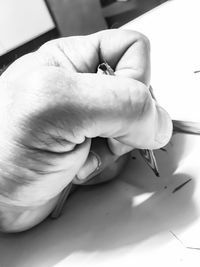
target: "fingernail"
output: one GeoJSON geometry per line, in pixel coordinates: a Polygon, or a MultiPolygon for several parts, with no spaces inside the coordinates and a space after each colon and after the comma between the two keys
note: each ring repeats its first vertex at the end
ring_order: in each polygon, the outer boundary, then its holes
{"type": "Polygon", "coordinates": [[[100,158],[95,152],[91,151],[90,152],[88,158],[86,162],[82,168],[79,171],[77,175],[77,178],[80,180],[84,180],[90,176],[100,168],[101,162],[100,158]]]}
{"type": "Polygon", "coordinates": [[[157,129],[155,137],[155,149],[157,149],[166,145],[169,141],[172,135],[172,131],[173,127],[172,126],[172,122],[170,117],[168,113],[161,107],[157,105],[157,129]]]}

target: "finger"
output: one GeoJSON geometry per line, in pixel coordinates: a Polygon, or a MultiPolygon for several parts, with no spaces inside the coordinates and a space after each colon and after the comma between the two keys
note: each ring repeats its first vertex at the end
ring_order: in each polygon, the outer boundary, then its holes
{"type": "Polygon", "coordinates": [[[94,73],[97,71],[97,66],[105,60],[115,70],[117,75],[121,75],[137,79],[146,84],[149,82],[150,70],[149,43],[148,39],[143,35],[137,32],[128,30],[118,30],[107,30],[86,36],[61,38],[48,42],[41,47],[38,52],[46,59],[46,63],[57,66],[61,66],[70,71],[83,73],[87,72],[94,73]]]}
{"type": "Polygon", "coordinates": [[[118,167],[116,162],[118,158],[118,156],[114,155],[109,148],[107,143],[107,139],[103,138],[97,138],[93,139],[89,155],[85,163],[79,171],[76,177],[73,181],[74,183],[78,184],[82,184],[87,182],[92,179],[100,173],[106,168],[107,168],[107,173],[103,176],[99,177],[94,181],[97,183],[106,181],[113,178],[117,173],[118,167]]]}
{"type": "MultiPolygon", "coordinates": [[[[141,82],[131,79],[122,77],[91,74],[76,74],[68,76],[64,70],[56,68],[48,68],[48,70],[38,70],[38,77],[33,76],[32,87],[36,82],[37,88],[39,81],[42,85],[42,92],[40,89],[40,100],[37,104],[42,105],[43,115],[40,114],[41,127],[49,127],[49,121],[52,122],[59,131],[60,135],[70,142],[75,143],[81,143],[87,138],[93,138],[98,136],[108,138],[114,138],[124,144],[136,148],[142,148],[155,149],[165,145],[170,140],[172,129],[172,124],[168,114],[153,100],[147,87],[141,82]]],[[[39,92],[35,89],[34,94],[39,92]]],[[[28,101],[29,107],[31,102],[28,101]]]]}
{"type": "Polygon", "coordinates": [[[123,170],[126,165],[128,158],[128,154],[125,154],[112,162],[108,164],[106,164],[104,169],[94,174],[85,181],[84,185],[92,185],[107,182],[117,177],[123,170]]]}
{"type": "Polygon", "coordinates": [[[150,75],[150,45],[149,41],[146,36],[138,32],[125,30],[113,30],[109,32],[109,31],[100,32],[93,36],[97,43],[99,42],[99,52],[101,57],[115,70],[115,74],[135,79],[149,85],[150,75]]]}
{"type": "Polygon", "coordinates": [[[93,177],[93,175],[99,171],[100,167],[101,165],[102,167],[102,162],[100,156],[92,150],[90,150],[90,152],[86,161],[82,167],[81,168],[76,176],[75,180],[77,184],[80,184],[86,182],[86,180],[88,180],[93,177]]]}
{"type": "Polygon", "coordinates": [[[119,157],[134,149],[130,146],[127,146],[112,138],[107,139],[103,138],[95,138],[93,140],[89,155],[86,161],[79,171],[75,178],[74,177],[73,183],[78,184],[84,184],[90,180],[90,184],[102,183],[109,180],[115,177],[119,172],[124,164],[125,158],[119,160],[119,157]],[[102,173],[103,169],[105,171],[102,173]],[[101,175],[97,175],[101,173],[101,175]]]}

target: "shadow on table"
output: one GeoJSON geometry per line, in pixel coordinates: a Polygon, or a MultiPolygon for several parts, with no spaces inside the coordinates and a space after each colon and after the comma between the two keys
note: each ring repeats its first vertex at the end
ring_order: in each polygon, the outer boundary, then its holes
{"type": "MultiPolygon", "coordinates": [[[[65,206],[65,212],[57,221],[48,219],[37,227],[29,231],[19,234],[9,235],[5,235],[0,238],[0,266],[30,267],[34,266],[51,267],[74,253],[83,252],[96,252],[111,251],[128,246],[134,249],[141,242],[164,232],[169,231],[173,228],[180,228],[188,225],[197,218],[197,210],[192,200],[193,193],[195,184],[193,180],[186,186],[188,190],[180,190],[172,194],[173,189],[188,178],[188,174],[184,174],[171,175],[176,169],[181,158],[188,153],[189,147],[182,136],[173,138],[173,143],[168,145],[167,151],[160,151],[156,154],[161,173],[161,178],[155,178],[151,171],[140,158],[139,153],[134,153],[134,157],[130,159],[127,167],[121,177],[109,183],[96,186],[91,186],[83,187],[72,195],[65,206]],[[137,197],[145,193],[150,195],[147,199],[141,202],[136,201],[137,197]]],[[[162,239],[163,243],[170,241],[162,239]]],[[[158,246],[163,245],[159,243],[158,246]]]]}

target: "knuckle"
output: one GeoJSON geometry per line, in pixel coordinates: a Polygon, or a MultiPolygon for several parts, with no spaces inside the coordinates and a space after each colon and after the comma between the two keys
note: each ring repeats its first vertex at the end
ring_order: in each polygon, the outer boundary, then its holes
{"type": "Polygon", "coordinates": [[[150,50],[150,41],[148,37],[142,33],[137,31],[127,30],[125,30],[127,35],[128,33],[129,35],[134,41],[139,42],[148,50],[150,50]]]}
{"type": "Polygon", "coordinates": [[[147,50],[150,50],[150,41],[148,37],[140,33],[140,38],[139,39],[140,41],[144,46],[147,50]]]}
{"type": "Polygon", "coordinates": [[[152,100],[148,91],[149,90],[144,90],[139,94],[141,94],[138,100],[138,118],[146,118],[152,111],[152,100]]]}
{"type": "Polygon", "coordinates": [[[144,84],[140,83],[140,85],[138,84],[137,88],[135,87],[134,91],[133,88],[130,88],[130,92],[129,103],[130,103],[132,116],[134,115],[135,119],[138,120],[144,119],[148,117],[153,111],[153,102],[150,93],[148,89],[144,84]]]}
{"type": "Polygon", "coordinates": [[[49,49],[52,49],[56,44],[58,40],[59,39],[52,39],[54,40],[50,40],[41,45],[38,49],[38,51],[49,49]]]}
{"type": "Polygon", "coordinates": [[[137,36],[137,41],[141,43],[141,45],[144,45],[142,46],[148,50],[150,50],[150,41],[148,37],[142,33],[138,32],[136,32],[137,36]]]}

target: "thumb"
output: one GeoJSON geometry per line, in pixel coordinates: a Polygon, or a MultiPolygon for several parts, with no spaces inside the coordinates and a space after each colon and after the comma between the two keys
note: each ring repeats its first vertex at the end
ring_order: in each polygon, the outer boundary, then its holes
{"type": "Polygon", "coordinates": [[[78,74],[77,78],[79,99],[82,99],[78,106],[82,106],[83,111],[87,110],[87,124],[83,132],[84,136],[91,138],[99,136],[106,138],[113,138],[123,144],[134,148],[157,149],[167,144],[172,134],[172,123],[170,117],[164,109],[158,105],[151,95],[148,88],[142,83],[136,80],[122,77],[91,74],[78,74]]]}
{"type": "MultiPolygon", "coordinates": [[[[113,138],[125,145],[135,148],[156,149],[166,145],[171,136],[172,130],[172,123],[170,118],[166,111],[157,104],[152,98],[148,88],[142,83],[134,79],[116,76],[112,76],[93,74],[72,73],[68,73],[63,69],[51,67],[40,70],[39,75],[39,81],[42,87],[38,95],[37,89],[31,92],[40,96],[40,101],[37,101],[38,109],[43,111],[42,118],[42,126],[44,127],[48,122],[48,128],[51,123],[57,129],[61,129],[59,134],[68,141],[75,144],[80,144],[87,138],[103,137],[104,138],[113,138]]],[[[30,101],[28,106],[30,108],[30,101]]]]}

